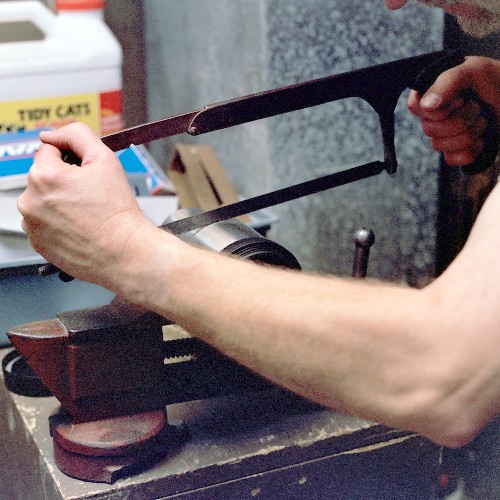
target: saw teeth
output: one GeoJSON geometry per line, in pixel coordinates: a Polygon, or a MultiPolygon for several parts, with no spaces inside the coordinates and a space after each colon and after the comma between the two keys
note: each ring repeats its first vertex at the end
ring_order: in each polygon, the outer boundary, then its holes
{"type": "Polygon", "coordinates": [[[172,341],[183,339],[192,338],[192,335],[179,325],[175,324],[166,325],[162,326],[163,340],[167,342],[172,341]]]}
{"type": "Polygon", "coordinates": [[[193,337],[182,327],[176,324],[171,324],[162,326],[163,338],[163,346],[162,353],[164,356],[164,364],[171,364],[196,360],[196,346],[197,340],[193,337]]]}
{"type": "Polygon", "coordinates": [[[196,356],[194,355],[182,355],[184,356],[169,357],[164,359],[164,365],[174,364],[179,363],[187,362],[196,360],[196,356]]]}

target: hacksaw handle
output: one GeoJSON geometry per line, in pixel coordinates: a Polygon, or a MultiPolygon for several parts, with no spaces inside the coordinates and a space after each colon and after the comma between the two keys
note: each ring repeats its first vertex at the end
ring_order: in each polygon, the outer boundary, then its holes
{"type": "Polygon", "coordinates": [[[63,150],[61,151],[62,155],[62,159],[65,163],[72,164],[77,166],[81,166],[82,161],[80,157],[75,153],[71,150],[63,150]]]}
{"type": "MultiPolygon", "coordinates": [[[[482,101],[476,92],[472,89],[468,89],[460,94],[465,102],[475,101],[479,104],[481,111],[481,115],[487,120],[487,127],[483,135],[484,145],[482,150],[473,163],[461,167],[463,172],[470,175],[480,173],[484,171],[494,164],[499,150],[500,142],[500,129],[497,117],[493,107],[482,101]]],[[[417,91],[420,95],[424,95],[432,85],[441,73],[464,62],[464,56],[458,51],[452,51],[424,69],[417,77],[411,88],[417,91]]]]}

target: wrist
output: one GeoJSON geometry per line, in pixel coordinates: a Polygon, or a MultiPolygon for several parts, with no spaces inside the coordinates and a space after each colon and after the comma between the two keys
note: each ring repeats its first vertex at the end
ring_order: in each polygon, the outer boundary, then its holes
{"type": "Polygon", "coordinates": [[[187,253],[192,248],[178,238],[146,221],[132,233],[120,259],[120,263],[113,278],[112,289],[119,295],[124,297],[130,301],[162,314],[168,313],[168,304],[171,302],[168,297],[171,292],[172,284],[177,280],[177,276],[182,273],[182,263],[188,261],[187,253]]]}

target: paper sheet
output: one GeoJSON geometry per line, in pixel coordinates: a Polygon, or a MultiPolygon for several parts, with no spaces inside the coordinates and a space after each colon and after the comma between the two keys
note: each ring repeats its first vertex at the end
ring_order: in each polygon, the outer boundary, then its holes
{"type": "MultiPolygon", "coordinates": [[[[160,225],[173,212],[178,209],[178,200],[176,196],[144,196],[142,197],[137,197],[138,203],[146,217],[152,221],[156,225],[160,225]]],[[[18,195],[10,194],[0,193],[0,235],[11,235],[26,236],[21,227],[22,215],[18,212],[16,201],[18,195]]]]}

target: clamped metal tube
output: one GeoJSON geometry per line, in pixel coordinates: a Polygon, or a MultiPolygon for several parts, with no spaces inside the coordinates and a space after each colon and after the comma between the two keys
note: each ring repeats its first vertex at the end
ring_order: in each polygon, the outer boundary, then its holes
{"type": "MultiPolygon", "coordinates": [[[[295,257],[286,249],[275,242],[264,237],[251,227],[237,219],[235,218],[211,224],[202,228],[183,233],[178,235],[182,240],[199,247],[212,251],[225,253],[260,263],[292,269],[301,270],[300,265],[295,257]]],[[[201,213],[201,210],[193,209],[180,209],[168,217],[165,224],[201,213]]]]}

